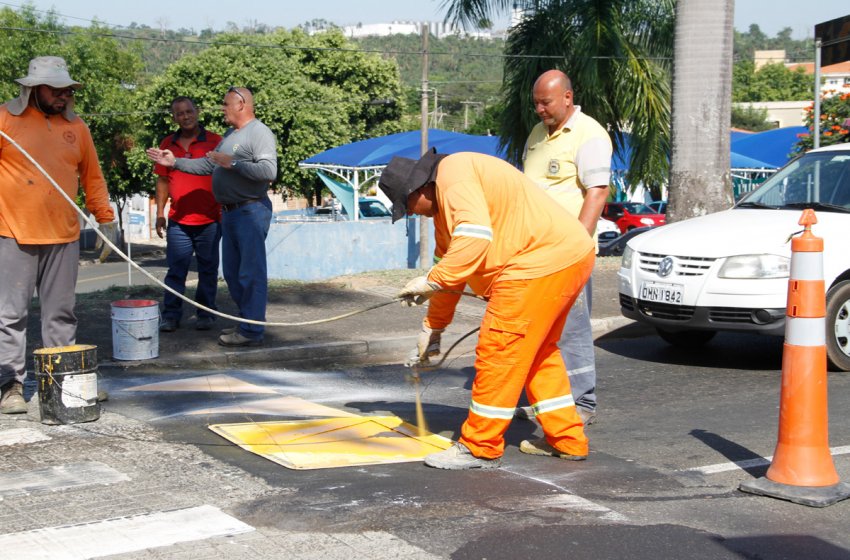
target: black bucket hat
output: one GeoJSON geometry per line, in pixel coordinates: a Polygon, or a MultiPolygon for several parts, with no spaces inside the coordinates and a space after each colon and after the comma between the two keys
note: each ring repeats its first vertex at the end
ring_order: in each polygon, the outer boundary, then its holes
{"type": "Polygon", "coordinates": [[[448,154],[437,154],[436,149],[432,148],[421,157],[418,161],[398,156],[393,157],[382,173],[379,182],[379,187],[392,203],[392,223],[405,216],[407,209],[407,199],[409,195],[427,184],[435,180],[439,162],[448,154]]]}

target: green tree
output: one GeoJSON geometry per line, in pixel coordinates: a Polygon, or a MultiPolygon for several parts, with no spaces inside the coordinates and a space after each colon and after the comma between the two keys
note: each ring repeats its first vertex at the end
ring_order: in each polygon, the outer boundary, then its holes
{"type": "Polygon", "coordinates": [[[783,101],[798,101],[811,99],[813,86],[811,77],[801,68],[791,70],[783,64],[775,63],[765,65],[756,72],[754,63],[750,60],[744,60],[735,64],[733,68],[733,77],[732,98],[734,102],[783,101]]]}
{"type": "Polygon", "coordinates": [[[731,113],[731,127],[756,132],[770,129],[774,126],[767,121],[767,109],[748,106],[733,105],[731,113]]]}
{"type": "Polygon", "coordinates": [[[25,75],[28,67],[28,62],[33,58],[54,52],[59,45],[59,37],[55,32],[62,29],[53,10],[42,16],[38,15],[32,6],[25,6],[18,11],[7,8],[0,9],[0,27],[4,28],[4,40],[0,42],[0,97],[5,100],[19,96],[19,86],[13,81],[25,75]],[[35,31],[37,28],[43,32],[35,31]]]}
{"type": "MultiPolygon", "coordinates": [[[[633,185],[640,181],[654,184],[666,180],[668,165],[670,117],[670,62],[672,54],[673,0],[560,0],[538,1],[527,0],[515,3],[526,10],[526,18],[510,32],[507,43],[502,98],[504,109],[500,119],[499,133],[512,159],[519,158],[529,131],[536,122],[531,95],[533,81],[544,71],[555,67],[564,71],[572,78],[577,103],[583,110],[611,130],[617,149],[623,151],[625,130],[630,130],[632,150],[628,179],[633,185]]],[[[494,14],[511,8],[514,3],[508,0],[444,0],[448,19],[470,26],[484,20],[491,21],[494,14]]]]}
{"type": "Polygon", "coordinates": [[[174,127],[166,110],[170,101],[180,94],[194,98],[203,112],[202,121],[212,130],[222,132],[225,128],[218,111],[222,97],[230,85],[249,87],[254,92],[257,117],[271,128],[279,142],[279,175],[276,187],[312,197],[315,184],[315,173],[298,169],[297,162],[326,149],[368,137],[400,131],[400,117],[404,106],[396,65],[377,56],[355,51],[338,30],[310,36],[297,29],[292,31],[279,30],[265,35],[223,34],[217,35],[213,46],[196,55],[188,55],[171,65],[143,94],[143,105],[153,111],[148,118],[148,144],[153,145],[174,127]]]}

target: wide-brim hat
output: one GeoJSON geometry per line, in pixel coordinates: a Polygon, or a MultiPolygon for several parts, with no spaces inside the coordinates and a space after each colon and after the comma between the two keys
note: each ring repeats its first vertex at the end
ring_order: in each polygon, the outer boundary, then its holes
{"type": "Polygon", "coordinates": [[[40,85],[46,85],[55,88],[64,88],[71,87],[75,89],[81,88],[82,84],[72,79],[69,74],[65,60],[61,57],[49,56],[43,56],[32,59],[29,64],[28,75],[14,81],[23,86],[32,87],[40,85]]]}
{"type": "Polygon", "coordinates": [[[433,147],[418,160],[398,156],[393,157],[382,173],[379,182],[379,187],[392,203],[392,223],[405,216],[407,209],[407,200],[409,195],[429,183],[435,180],[439,162],[448,154],[437,154],[433,147]]]}

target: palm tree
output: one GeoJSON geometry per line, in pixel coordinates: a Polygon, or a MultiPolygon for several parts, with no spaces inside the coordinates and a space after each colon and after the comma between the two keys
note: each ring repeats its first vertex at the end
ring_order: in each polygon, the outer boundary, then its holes
{"type": "Polygon", "coordinates": [[[671,163],[668,216],[670,221],[703,215],[730,207],[733,199],[730,172],[730,138],[733,26],[734,0],[678,0],[676,8],[675,63],[673,75],[672,157],[671,163]]]}
{"type": "Polygon", "coordinates": [[[449,20],[470,27],[489,22],[496,13],[510,9],[513,4],[524,10],[525,18],[510,32],[507,43],[502,95],[504,110],[500,118],[500,135],[512,159],[518,160],[530,129],[537,121],[531,98],[532,83],[544,70],[560,68],[571,77],[577,102],[583,111],[610,128],[616,148],[624,157],[624,133],[630,133],[632,150],[627,180],[632,184],[642,181],[649,185],[659,185],[667,180],[670,142],[670,71],[673,48],[673,0],[445,0],[443,4],[449,20]]]}

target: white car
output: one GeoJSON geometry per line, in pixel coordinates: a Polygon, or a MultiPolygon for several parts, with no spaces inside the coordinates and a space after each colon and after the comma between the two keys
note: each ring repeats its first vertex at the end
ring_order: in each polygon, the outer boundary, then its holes
{"type": "Polygon", "coordinates": [[[791,254],[790,237],[802,231],[798,222],[805,208],[814,208],[819,222],[812,227],[813,234],[824,239],[824,279],[827,292],[826,307],[827,352],[831,367],[850,372],[850,253],[846,246],[850,228],[850,144],[840,144],[811,151],[791,162],[729,210],[666,225],[635,237],[628,243],[618,275],[621,310],[626,317],[654,326],[663,339],[674,345],[691,346],[707,343],[718,331],[744,331],[783,336],[791,254]]]}
{"type": "Polygon", "coordinates": [[[611,221],[600,217],[598,220],[596,230],[597,239],[600,241],[604,241],[613,239],[620,236],[620,231],[617,225],[611,221]]]}

